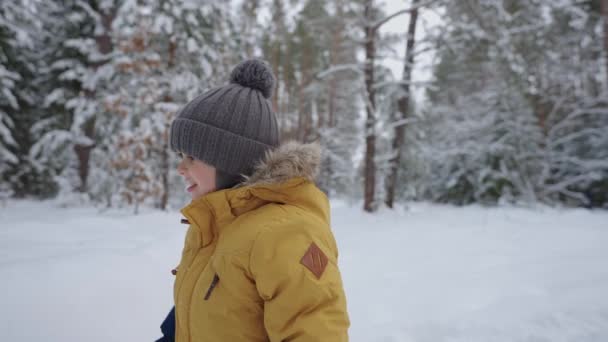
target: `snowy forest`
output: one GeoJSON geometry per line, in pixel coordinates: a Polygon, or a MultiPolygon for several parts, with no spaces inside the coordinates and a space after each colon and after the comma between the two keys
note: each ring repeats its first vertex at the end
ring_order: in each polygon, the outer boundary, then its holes
{"type": "Polygon", "coordinates": [[[342,198],[360,203],[363,210],[372,212],[381,207],[392,208],[395,202],[423,201],[461,205],[541,204],[601,208],[608,208],[608,0],[421,0],[399,1],[397,11],[378,0],[283,0],[221,1],[193,0],[0,0],[0,198],[55,198],[66,203],[89,203],[102,207],[178,207],[186,199],[182,181],[175,171],[178,157],[168,146],[169,126],[178,109],[203,91],[226,83],[231,68],[246,57],[260,57],[271,65],[277,81],[271,101],[279,123],[282,141],[320,142],[324,158],[317,184],[332,198],[342,198]],[[383,31],[383,26],[396,22],[404,28],[402,35],[383,31]],[[414,76],[424,67],[431,77],[420,81],[414,76]],[[400,73],[393,73],[386,62],[400,63],[400,73]],[[424,19],[431,15],[440,19],[433,24],[424,19]]]}
{"type": "MultiPolygon", "coordinates": [[[[327,341],[347,329],[350,342],[608,342],[608,17],[607,0],[0,0],[0,273],[0,330],[7,341],[39,342],[173,341],[170,326],[186,340],[327,341]],[[223,170],[206,167],[192,152],[171,150],[170,126],[185,104],[213,88],[228,85],[234,68],[247,58],[263,59],[264,75],[274,74],[275,84],[267,104],[260,93],[257,104],[274,110],[283,144],[316,151],[306,167],[320,169],[314,185],[312,172],[290,174],[291,179],[199,195],[223,170]],[[188,325],[206,335],[211,331],[252,337],[197,339],[188,325]],[[319,339],[316,330],[336,325],[319,339]]],[[[232,105],[212,113],[239,115],[232,105]]]]}

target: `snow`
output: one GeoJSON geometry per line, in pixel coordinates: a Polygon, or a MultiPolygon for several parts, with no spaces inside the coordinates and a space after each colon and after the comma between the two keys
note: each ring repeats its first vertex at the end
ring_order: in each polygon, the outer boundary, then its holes
{"type": "MultiPolygon", "coordinates": [[[[340,261],[352,324],[350,331],[351,341],[481,341],[608,341],[608,212],[577,209],[451,207],[416,203],[394,211],[384,210],[372,216],[342,202],[333,202],[333,227],[340,249],[340,261]]],[[[0,205],[0,271],[4,275],[0,287],[0,328],[6,341],[151,341],[160,335],[158,326],[171,306],[173,277],[169,273],[178,261],[186,226],[179,224],[180,216],[177,210],[170,212],[146,211],[136,216],[129,211],[102,211],[92,208],[60,208],[50,202],[11,201],[0,205]]]]}

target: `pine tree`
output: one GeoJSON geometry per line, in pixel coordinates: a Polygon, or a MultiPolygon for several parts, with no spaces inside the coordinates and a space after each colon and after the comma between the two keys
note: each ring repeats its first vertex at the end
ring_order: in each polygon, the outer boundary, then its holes
{"type": "Polygon", "coordinates": [[[502,200],[515,201],[519,200],[589,204],[586,192],[592,182],[601,180],[606,169],[598,142],[606,125],[601,118],[607,107],[597,92],[601,67],[596,45],[589,43],[597,40],[597,18],[587,6],[572,1],[539,4],[522,1],[487,0],[478,2],[450,3],[447,7],[446,24],[449,29],[447,35],[437,38],[443,47],[440,51],[441,61],[435,72],[436,85],[429,95],[432,109],[427,120],[434,118],[435,129],[428,133],[435,134],[427,151],[435,181],[430,188],[433,198],[460,203],[479,201],[494,203],[502,200]]]}
{"type": "Polygon", "coordinates": [[[360,182],[357,176],[354,157],[352,151],[357,149],[360,141],[359,114],[361,107],[360,97],[363,83],[359,73],[349,68],[357,65],[357,52],[360,44],[347,28],[355,25],[358,18],[355,7],[340,0],[335,0],[330,5],[328,23],[323,26],[329,28],[331,35],[326,42],[329,55],[324,61],[324,70],[318,73],[315,79],[315,83],[320,83],[319,90],[316,95],[325,97],[324,101],[325,105],[319,111],[319,118],[317,126],[318,136],[324,151],[319,180],[320,186],[330,195],[337,195],[354,197],[354,190],[360,182]]]}
{"type": "Polygon", "coordinates": [[[35,141],[31,131],[41,120],[41,114],[36,105],[40,102],[37,86],[39,69],[44,67],[44,63],[37,52],[39,41],[44,35],[38,20],[41,5],[39,1],[32,0],[19,3],[5,1],[0,3],[0,160],[0,197],[35,195],[47,195],[44,174],[37,173],[28,155],[28,150],[35,141]]]}
{"type": "Polygon", "coordinates": [[[292,36],[289,30],[285,5],[283,0],[274,0],[267,6],[270,13],[271,19],[265,26],[264,33],[261,38],[262,52],[265,58],[271,65],[276,82],[273,93],[270,100],[274,111],[277,115],[278,122],[283,140],[297,137],[297,112],[293,95],[297,90],[297,86],[295,80],[295,69],[291,54],[297,52],[293,45],[292,36]]]}
{"type": "Polygon", "coordinates": [[[49,61],[49,66],[43,70],[44,80],[42,84],[46,95],[40,106],[43,111],[53,113],[52,119],[39,126],[39,139],[32,147],[30,155],[36,162],[37,168],[49,172],[64,195],[70,195],[75,191],[88,195],[90,191],[91,155],[98,142],[97,122],[104,116],[100,93],[114,70],[107,64],[114,49],[110,36],[117,5],[114,0],[67,0],[50,5],[43,21],[45,31],[50,33],[44,44],[44,60],[49,61]]]}
{"type": "Polygon", "coordinates": [[[204,90],[227,79],[227,72],[233,61],[226,56],[236,56],[234,47],[224,43],[231,34],[230,16],[226,5],[201,2],[195,5],[173,0],[164,2],[152,1],[125,4],[119,10],[113,35],[118,47],[112,65],[116,71],[111,80],[111,85],[105,95],[104,109],[110,114],[104,126],[111,128],[111,134],[105,134],[97,161],[101,179],[111,179],[112,186],[99,188],[98,193],[109,201],[134,205],[136,211],[140,204],[147,203],[163,209],[167,206],[171,190],[172,176],[176,160],[169,148],[169,132],[170,124],[178,109],[204,90]]]}

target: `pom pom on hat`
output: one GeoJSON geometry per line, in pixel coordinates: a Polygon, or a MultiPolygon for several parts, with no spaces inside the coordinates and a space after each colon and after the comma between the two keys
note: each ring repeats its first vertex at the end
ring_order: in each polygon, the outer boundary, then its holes
{"type": "Polygon", "coordinates": [[[238,64],[231,73],[230,78],[230,83],[238,84],[244,87],[247,87],[255,89],[261,92],[263,96],[268,100],[271,96],[275,81],[271,68],[267,63],[259,59],[249,59],[238,64]]]}

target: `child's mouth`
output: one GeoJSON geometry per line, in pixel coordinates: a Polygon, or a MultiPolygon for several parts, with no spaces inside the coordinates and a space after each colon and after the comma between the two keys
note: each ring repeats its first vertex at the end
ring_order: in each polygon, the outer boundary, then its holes
{"type": "Polygon", "coordinates": [[[186,189],[187,192],[192,192],[197,185],[198,184],[193,184],[189,186],[186,189]]]}

